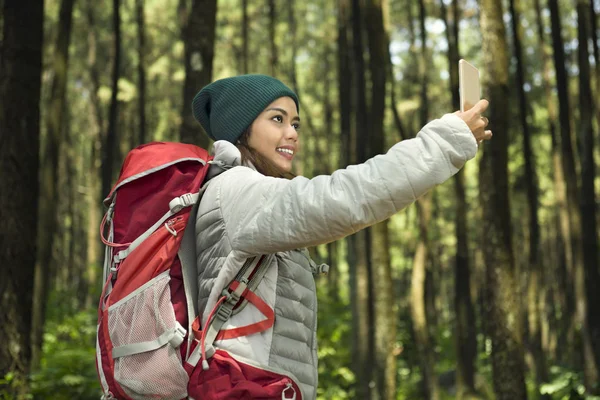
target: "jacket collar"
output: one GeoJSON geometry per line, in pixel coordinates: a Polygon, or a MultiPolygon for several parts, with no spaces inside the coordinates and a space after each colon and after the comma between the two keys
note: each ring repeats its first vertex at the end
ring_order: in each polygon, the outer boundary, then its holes
{"type": "Polygon", "coordinates": [[[237,166],[246,166],[256,170],[256,168],[250,162],[242,163],[240,150],[233,144],[227,141],[220,140],[215,142],[214,141],[212,152],[214,154],[214,158],[210,163],[211,165],[207,175],[207,180],[212,178],[227,170],[237,166]]]}

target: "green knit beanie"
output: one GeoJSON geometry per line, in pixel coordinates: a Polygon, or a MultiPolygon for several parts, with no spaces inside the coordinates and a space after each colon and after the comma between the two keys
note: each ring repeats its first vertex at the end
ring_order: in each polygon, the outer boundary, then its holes
{"type": "Polygon", "coordinates": [[[196,120],[202,125],[209,137],[215,140],[224,140],[235,143],[265,108],[276,99],[283,97],[291,97],[294,101],[299,112],[299,101],[296,94],[280,81],[272,77],[258,74],[252,74],[227,78],[218,80],[204,87],[194,98],[192,104],[193,114],[196,120]]]}

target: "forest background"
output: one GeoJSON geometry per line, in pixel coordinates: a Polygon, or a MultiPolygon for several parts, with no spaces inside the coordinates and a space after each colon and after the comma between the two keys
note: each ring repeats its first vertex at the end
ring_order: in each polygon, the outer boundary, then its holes
{"type": "Polygon", "coordinates": [[[428,121],[458,109],[458,59],[465,58],[480,68],[494,137],[459,174],[389,220],[339,242],[310,249],[314,257],[331,265],[330,274],[317,280],[319,301],[319,399],[600,399],[600,279],[598,242],[598,179],[594,172],[599,159],[600,85],[597,14],[600,2],[591,0],[53,0],[0,0],[0,308],[0,398],[98,399],[100,392],[94,365],[96,307],[101,289],[102,249],[98,234],[103,211],[101,204],[128,150],[147,141],[181,141],[209,147],[209,141],[191,115],[191,99],[198,90],[214,79],[245,73],[266,73],[280,78],[300,94],[303,150],[298,156],[297,173],[311,177],[366,160],[400,140],[409,140],[428,121]]]}

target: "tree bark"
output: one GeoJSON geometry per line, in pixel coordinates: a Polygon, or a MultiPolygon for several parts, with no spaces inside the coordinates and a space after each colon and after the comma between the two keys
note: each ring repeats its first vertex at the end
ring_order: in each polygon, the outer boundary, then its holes
{"type": "Polygon", "coordinates": [[[272,77],[277,75],[277,69],[278,59],[276,39],[276,30],[277,12],[275,0],[268,0],[269,16],[269,40],[271,53],[270,56],[270,69],[272,77]]]}
{"type": "Polygon", "coordinates": [[[492,340],[492,365],[494,389],[498,400],[518,400],[527,398],[525,380],[520,304],[511,237],[508,171],[508,123],[509,119],[508,86],[508,51],[505,28],[503,21],[503,6],[501,0],[481,0],[480,22],[483,39],[484,62],[483,67],[486,71],[485,87],[490,101],[490,113],[491,129],[501,134],[495,135],[493,142],[484,142],[484,153],[481,159],[479,175],[480,203],[483,213],[482,246],[486,269],[485,302],[485,323],[488,334],[492,340]]]}
{"type": "Polygon", "coordinates": [[[419,224],[419,238],[412,266],[410,303],[411,305],[411,315],[413,322],[413,326],[421,367],[423,378],[424,398],[430,400],[437,400],[441,396],[435,368],[435,360],[434,347],[431,340],[429,323],[427,316],[425,299],[426,277],[428,257],[428,226],[430,222],[432,202],[431,199],[431,193],[427,193],[418,200],[416,204],[418,212],[419,224]]]}
{"type": "MultiPolygon", "coordinates": [[[[598,45],[597,24],[597,15],[594,4],[594,0],[589,0],[590,29],[590,35],[595,63],[595,94],[596,96],[600,95],[600,53],[598,45]]],[[[600,103],[597,103],[595,109],[597,123],[600,123],[600,103]]]]}
{"type": "MultiPolygon", "coordinates": [[[[341,145],[340,154],[340,159],[343,166],[351,164],[354,157],[352,147],[355,132],[352,123],[353,108],[352,103],[352,86],[347,83],[353,81],[353,72],[351,66],[351,59],[349,38],[350,34],[350,19],[351,9],[350,0],[337,0],[337,73],[338,96],[340,115],[340,141],[341,145]]],[[[353,347],[352,356],[352,367],[357,377],[359,370],[359,354],[358,347],[360,340],[358,329],[356,303],[352,299],[357,293],[356,279],[354,275],[355,269],[354,244],[355,236],[351,236],[346,239],[347,250],[347,260],[349,268],[349,282],[353,317],[352,342],[353,347]]]]}
{"type": "MultiPolygon", "coordinates": [[[[356,344],[358,352],[355,362],[355,372],[358,384],[357,391],[358,398],[370,399],[372,395],[374,363],[374,328],[373,311],[374,311],[370,253],[370,236],[368,230],[363,230],[356,233],[353,238],[354,270],[351,274],[351,279],[355,280],[354,287],[356,292],[351,294],[351,298],[355,300],[353,322],[359,332],[356,344]]],[[[354,158],[351,163],[360,163],[366,161],[369,153],[368,144],[369,139],[368,135],[369,123],[367,116],[367,109],[364,53],[363,34],[363,12],[360,0],[352,0],[351,4],[352,8],[350,29],[352,29],[352,53],[353,99],[354,103],[353,107],[356,130],[352,145],[354,158]]]]}
{"type": "MultiPolygon", "coordinates": [[[[393,307],[394,301],[391,265],[389,250],[389,236],[388,221],[386,220],[370,228],[371,248],[371,262],[373,274],[373,288],[375,308],[374,316],[375,338],[375,370],[377,399],[391,400],[396,398],[396,374],[394,350],[396,335],[396,320],[393,307]]],[[[367,3],[366,12],[366,19],[369,54],[369,66],[371,81],[371,102],[369,110],[369,128],[370,157],[386,152],[385,144],[384,123],[385,112],[387,67],[389,58],[387,46],[388,42],[384,21],[385,0],[371,0],[367,3]]]]}
{"type": "Polygon", "coordinates": [[[108,195],[112,186],[113,176],[113,169],[115,161],[115,153],[117,150],[117,144],[119,139],[118,130],[118,121],[119,117],[118,112],[118,83],[120,76],[121,43],[120,14],[120,0],[113,0],[113,26],[114,52],[112,78],[112,89],[109,113],[108,130],[106,134],[102,154],[103,158],[102,163],[102,196],[108,195]]]}
{"type": "Polygon", "coordinates": [[[180,129],[180,140],[185,143],[191,143],[206,148],[210,145],[210,141],[202,127],[193,116],[191,107],[192,101],[197,92],[212,81],[216,22],[217,0],[194,0],[187,22],[183,30],[185,53],[185,80],[183,90],[182,123],[180,129]]]}
{"type": "Polygon", "coordinates": [[[564,176],[559,143],[556,130],[557,112],[556,105],[553,94],[551,79],[551,60],[547,50],[540,0],[535,0],[534,4],[536,15],[537,34],[542,55],[544,91],[547,101],[548,117],[548,129],[551,137],[552,149],[552,160],[554,189],[556,196],[556,208],[558,223],[556,233],[557,247],[556,271],[560,288],[559,292],[561,300],[559,304],[561,311],[561,332],[557,335],[561,338],[562,348],[568,346],[565,339],[569,329],[574,311],[574,305],[573,282],[569,273],[568,264],[573,265],[570,260],[572,253],[570,247],[570,230],[564,183],[564,176]]]}
{"type": "Polygon", "coordinates": [[[138,114],[139,134],[137,143],[142,144],[147,141],[146,132],[146,115],[145,111],[146,97],[146,83],[145,60],[146,49],[145,42],[145,22],[144,9],[145,7],[144,0],[136,0],[137,36],[138,34],[138,114]]]}
{"type": "Polygon", "coordinates": [[[297,46],[297,26],[295,12],[295,2],[290,2],[288,6],[288,22],[291,36],[290,47],[291,45],[290,73],[290,77],[292,88],[295,92],[298,92],[298,87],[296,66],[297,46]]]}
{"type": "Polygon", "coordinates": [[[567,73],[565,63],[564,47],[561,30],[559,6],[557,0],[548,0],[552,27],[553,53],[559,102],[560,136],[560,142],[566,193],[566,202],[568,213],[570,234],[571,266],[570,273],[574,278],[575,308],[574,328],[582,337],[580,350],[582,355],[585,380],[588,387],[597,381],[598,371],[593,355],[591,340],[588,329],[586,312],[588,299],[586,295],[585,282],[585,273],[581,232],[582,224],[579,207],[578,179],[575,164],[570,125],[570,110],[567,73]]]}
{"type": "Polygon", "coordinates": [[[591,78],[588,47],[589,36],[588,6],[584,0],[578,0],[577,4],[578,26],[578,39],[580,44],[586,44],[578,46],[579,78],[579,108],[580,112],[579,131],[579,148],[581,172],[581,194],[580,198],[581,226],[581,232],[583,252],[585,291],[587,298],[585,313],[584,331],[587,325],[593,358],[594,368],[589,371],[587,387],[596,393],[600,392],[599,382],[600,352],[600,314],[597,308],[600,303],[600,274],[598,268],[598,252],[596,214],[596,205],[594,187],[595,173],[594,150],[594,132],[593,128],[594,104],[591,86],[591,78]]]}
{"type": "MultiPolygon", "coordinates": [[[[324,57],[324,69],[325,73],[324,82],[324,103],[325,125],[325,132],[331,135],[335,135],[331,140],[327,140],[326,145],[326,150],[327,154],[332,154],[335,150],[343,134],[338,132],[334,128],[334,105],[332,99],[333,86],[335,86],[335,82],[333,82],[331,73],[332,67],[331,59],[332,55],[332,46],[326,45],[324,57]]],[[[334,241],[327,244],[327,263],[330,267],[327,279],[327,285],[329,297],[335,302],[340,301],[339,284],[339,271],[338,252],[339,246],[338,241],[334,241]]],[[[324,173],[330,173],[338,168],[344,168],[343,161],[343,156],[339,157],[337,166],[333,157],[326,157],[326,164],[324,173]]]]}
{"type": "MultiPolygon", "coordinates": [[[[477,337],[474,307],[471,297],[471,278],[469,254],[467,223],[467,202],[465,192],[464,169],[461,169],[454,178],[454,186],[456,198],[456,216],[455,220],[456,250],[454,269],[454,308],[456,320],[457,378],[457,399],[465,399],[475,396],[475,360],[477,353],[477,337]]],[[[446,36],[448,44],[448,56],[453,109],[460,110],[460,105],[458,71],[458,64],[460,56],[458,40],[459,36],[459,9],[458,0],[453,0],[451,4],[451,25],[449,22],[448,11],[443,0],[439,0],[442,17],[446,27],[446,36]]]]}
{"type": "MultiPolygon", "coordinates": [[[[413,262],[411,281],[411,314],[423,378],[424,397],[429,400],[436,400],[440,398],[440,392],[435,369],[435,357],[430,335],[430,325],[427,318],[426,303],[427,265],[429,261],[429,233],[428,226],[431,220],[432,194],[431,191],[416,201],[419,223],[419,238],[413,262]]],[[[428,86],[427,61],[427,37],[425,27],[426,14],[424,0],[419,0],[419,18],[421,49],[419,56],[420,100],[419,125],[424,126],[428,121],[429,116],[428,107],[428,97],[427,90],[428,86]]]]}
{"type": "Polygon", "coordinates": [[[0,377],[13,372],[14,378],[9,387],[0,387],[9,397],[23,398],[27,390],[27,378],[31,356],[32,297],[36,251],[39,192],[40,101],[44,7],[43,1],[5,0],[3,6],[3,20],[0,65],[0,137],[2,144],[0,148],[0,179],[5,189],[0,191],[0,219],[3,227],[0,231],[0,336],[0,377]]]}
{"type": "MultiPolygon", "coordinates": [[[[529,239],[528,248],[528,276],[527,302],[528,328],[529,338],[528,343],[534,362],[534,377],[539,389],[543,383],[548,381],[548,372],[545,355],[542,346],[541,328],[542,312],[539,300],[544,298],[542,279],[544,272],[539,261],[540,233],[538,214],[539,191],[535,167],[535,156],[531,142],[531,132],[528,120],[528,114],[529,106],[524,88],[525,82],[525,69],[523,65],[523,52],[521,42],[522,33],[519,28],[521,24],[521,4],[519,0],[509,0],[509,6],[512,22],[511,26],[514,44],[514,51],[517,64],[516,69],[517,90],[519,102],[519,115],[523,136],[523,152],[525,168],[524,178],[526,183],[529,239]]],[[[549,400],[550,396],[546,394],[541,397],[549,400]]]]}
{"type": "Polygon", "coordinates": [[[242,22],[242,74],[249,74],[249,65],[248,67],[249,59],[248,50],[249,44],[249,40],[248,27],[249,23],[248,18],[248,0],[242,0],[242,15],[243,13],[242,22]]]}
{"type": "Polygon", "coordinates": [[[351,86],[347,83],[353,81],[353,77],[351,65],[351,60],[349,39],[350,15],[350,0],[338,0],[338,16],[337,59],[338,81],[338,98],[340,110],[341,161],[344,166],[349,165],[352,161],[352,150],[351,143],[353,143],[352,132],[352,93],[351,86]]]}
{"type": "MultiPolygon", "coordinates": [[[[88,47],[88,57],[87,62],[91,84],[90,99],[90,117],[89,144],[88,177],[86,181],[88,185],[88,234],[87,238],[88,242],[87,264],[91,271],[88,275],[88,281],[91,288],[95,284],[98,276],[96,272],[101,264],[103,255],[100,250],[101,242],[96,232],[100,224],[100,216],[103,210],[101,188],[100,156],[102,147],[104,128],[104,119],[98,93],[100,87],[99,70],[97,62],[97,48],[98,44],[94,11],[95,0],[86,0],[86,16],[88,27],[87,43],[88,47]]],[[[85,301],[87,308],[97,299],[92,299],[91,291],[89,291],[85,301]]]]}
{"type": "Polygon", "coordinates": [[[60,148],[63,140],[65,125],[66,92],[73,8],[75,0],[62,0],[59,13],[58,34],[53,54],[53,76],[46,120],[47,133],[44,148],[41,155],[41,164],[40,195],[43,200],[39,203],[40,207],[39,212],[40,217],[38,231],[38,248],[34,284],[34,290],[32,332],[32,350],[31,369],[35,371],[39,365],[42,349],[47,299],[52,275],[51,271],[55,263],[53,255],[53,248],[57,231],[58,199],[58,175],[60,159],[60,148]]]}

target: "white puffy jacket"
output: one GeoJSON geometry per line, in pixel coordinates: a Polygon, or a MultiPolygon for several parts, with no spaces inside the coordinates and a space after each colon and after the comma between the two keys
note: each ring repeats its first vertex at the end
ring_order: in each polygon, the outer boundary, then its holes
{"type": "MultiPolygon", "coordinates": [[[[300,385],[303,400],[316,399],[317,376],[316,337],[316,293],[313,277],[314,265],[303,248],[336,240],[388,218],[414,201],[429,190],[453,176],[477,151],[477,143],[465,122],[452,113],[427,124],[414,138],[397,143],[385,154],[377,156],[363,163],[310,179],[299,177],[289,180],[264,176],[252,168],[240,165],[240,152],[234,145],[224,141],[214,142],[215,161],[209,173],[212,177],[200,203],[196,223],[196,240],[198,272],[198,306],[204,323],[222,291],[230,282],[248,257],[265,254],[276,254],[256,293],[276,311],[274,327],[260,334],[214,342],[215,346],[237,356],[285,373],[300,385]]],[[[247,325],[265,318],[253,306],[249,305],[232,317],[224,329],[247,325]]]]}

